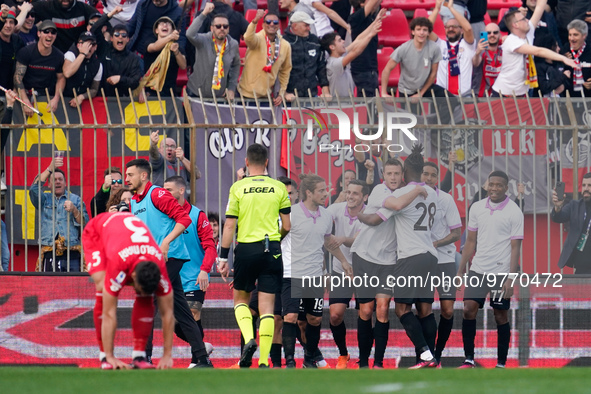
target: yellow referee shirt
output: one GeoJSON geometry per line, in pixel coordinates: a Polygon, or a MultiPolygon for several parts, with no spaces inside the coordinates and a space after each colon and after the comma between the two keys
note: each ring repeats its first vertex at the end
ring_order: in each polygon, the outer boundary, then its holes
{"type": "Polygon", "coordinates": [[[281,237],[278,224],[279,213],[290,214],[291,206],[286,187],[283,183],[264,175],[256,176],[246,177],[234,183],[230,189],[229,198],[226,213],[226,218],[237,218],[238,230],[237,239],[238,243],[251,243],[263,241],[267,234],[270,241],[280,241],[281,237]]]}

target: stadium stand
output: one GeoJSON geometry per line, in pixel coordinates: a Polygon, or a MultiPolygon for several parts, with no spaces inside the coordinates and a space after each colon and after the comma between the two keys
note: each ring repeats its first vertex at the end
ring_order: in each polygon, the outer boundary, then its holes
{"type": "Polygon", "coordinates": [[[409,40],[409,26],[404,12],[400,9],[392,9],[383,21],[382,30],[378,37],[379,44],[385,46],[397,47],[409,40]]]}

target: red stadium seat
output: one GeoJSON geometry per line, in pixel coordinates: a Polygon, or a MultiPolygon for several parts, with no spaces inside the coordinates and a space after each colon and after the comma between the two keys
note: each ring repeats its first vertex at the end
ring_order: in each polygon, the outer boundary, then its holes
{"type": "MultiPolygon", "coordinates": [[[[381,75],[384,68],[388,62],[393,52],[393,48],[384,47],[384,48],[378,50],[377,54],[378,56],[378,68],[380,80],[381,82],[381,75]]],[[[398,84],[400,76],[400,68],[398,65],[392,72],[389,77],[388,86],[392,88],[396,88],[398,84]]]]}
{"type": "Polygon", "coordinates": [[[414,10],[418,8],[422,8],[429,9],[434,8],[436,1],[434,0],[383,0],[382,5],[381,3],[382,8],[392,9],[397,8],[408,11],[414,10]]]}
{"type": "Polygon", "coordinates": [[[379,44],[384,46],[397,47],[410,39],[408,23],[403,11],[399,9],[392,9],[383,21],[382,26],[382,30],[378,36],[379,44]]]}
{"type": "Polygon", "coordinates": [[[497,21],[497,24],[500,24],[504,16],[509,10],[509,8],[503,8],[499,10],[497,21]]]}
{"type": "MultiPolygon", "coordinates": [[[[446,39],[446,35],[445,26],[440,15],[438,15],[434,27],[434,31],[438,36],[438,37],[442,39],[446,39]]],[[[428,18],[431,12],[421,8],[420,9],[416,9],[414,13],[413,18],[419,17],[423,17],[428,18]]]]}
{"type": "Polygon", "coordinates": [[[187,69],[183,70],[179,68],[176,82],[177,86],[182,88],[186,86],[188,82],[188,80],[187,69]]]}
{"type": "Polygon", "coordinates": [[[256,17],[257,10],[251,9],[249,10],[247,10],[245,14],[244,13],[245,19],[250,23],[253,19],[254,21],[255,15],[256,17]]]}
{"type": "Polygon", "coordinates": [[[267,9],[268,7],[267,0],[257,0],[257,8],[260,9],[267,9]]]}
{"type": "Polygon", "coordinates": [[[484,22],[486,26],[488,24],[491,23],[491,18],[487,11],[484,17],[484,22]]]}
{"type": "Polygon", "coordinates": [[[519,7],[523,6],[521,0],[488,0],[487,5],[487,9],[489,10],[493,10],[514,7],[519,7]]]}

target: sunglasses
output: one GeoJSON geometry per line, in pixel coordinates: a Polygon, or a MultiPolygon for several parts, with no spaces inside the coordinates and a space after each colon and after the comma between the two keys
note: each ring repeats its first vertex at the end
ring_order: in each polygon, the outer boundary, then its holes
{"type": "Polygon", "coordinates": [[[120,184],[120,186],[123,182],[123,180],[121,179],[117,179],[119,180],[112,180],[112,185],[116,184],[120,184]]]}
{"type": "Polygon", "coordinates": [[[49,28],[47,29],[42,30],[42,34],[43,33],[47,35],[51,34],[52,35],[57,35],[57,30],[49,28]]]}
{"type": "Polygon", "coordinates": [[[215,28],[220,29],[229,29],[229,24],[218,24],[214,25],[215,28]]]}
{"type": "Polygon", "coordinates": [[[92,21],[88,22],[89,25],[92,26],[97,22],[95,21],[92,21]]]}
{"type": "Polygon", "coordinates": [[[499,34],[499,30],[495,31],[492,31],[486,33],[489,34],[495,35],[499,34]]]}
{"type": "Polygon", "coordinates": [[[265,20],[265,23],[269,25],[273,24],[274,25],[278,25],[279,23],[279,21],[277,20],[265,20]]]}
{"type": "Polygon", "coordinates": [[[119,37],[126,38],[128,37],[128,34],[124,32],[117,32],[113,33],[114,38],[115,37],[119,37]]]}

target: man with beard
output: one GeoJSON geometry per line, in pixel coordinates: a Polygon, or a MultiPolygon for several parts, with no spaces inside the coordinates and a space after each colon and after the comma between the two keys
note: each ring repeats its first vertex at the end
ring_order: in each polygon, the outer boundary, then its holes
{"type": "Polygon", "coordinates": [[[118,25],[114,27],[114,32],[111,41],[111,46],[102,60],[104,69],[102,81],[102,86],[106,96],[115,97],[115,90],[117,89],[120,96],[128,96],[130,88],[132,90],[138,87],[142,72],[140,65],[140,58],[135,54],[130,52],[128,48],[129,38],[129,33],[127,29],[124,25],[118,25]]]}
{"type": "Polygon", "coordinates": [[[80,34],[87,30],[86,26],[91,16],[98,12],[95,8],[81,2],[74,0],[50,0],[48,1],[38,1],[33,3],[33,9],[36,14],[36,23],[50,19],[57,26],[57,37],[55,41],[55,46],[64,54],[78,38],[80,34]]]}
{"type": "MultiPolygon", "coordinates": [[[[446,33],[446,40],[442,40],[432,31],[430,35],[430,39],[438,44],[442,54],[442,58],[438,65],[437,80],[437,84],[443,88],[448,90],[451,94],[465,96],[470,94],[473,68],[472,59],[475,49],[475,42],[472,28],[468,20],[453,7],[453,0],[449,0],[448,7],[453,16],[453,18],[447,20],[445,25],[446,33]]],[[[434,24],[444,1],[442,0],[437,0],[436,5],[428,19],[434,24]]]]}
{"type": "MultiPolygon", "coordinates": [[[[31,98],[33,94],[39,95],[39,99],[44,100],[46,97],[46,88],[49,95],[53,97],[48,104],[49,104],[48,112],[56,112],[60,98],[60,93],[65,87],[66,81],[62,71],[62,67],[64,60],[64,56],[62,52],[53,46],[56,39],[57,31],[56,25],[50,20],[46,20],[41,23],[38,33],[38,42],[27,46],[21,49],[16,56],[16,70],[14,76],[14,85],[18,90],[20,97],[26,104],[31,105],[31,98]]],[[[32,116],[34,112],[30,109],[24,106],[23,110],[26,116],[32,116]]]]}
{"type": "Polygon", "coordinates": [[[489,23],[485,29],[488,36],[488,40],[480,39],[473,57],[472,62],[474,69],[481,68],[482,79],[478,89],[478,97],[484,97],[487,91],[489,96],[492,94],[492,87],[500,71],[502,62],[502,51],[500,45],[500,29],[498,25],[494,23],[489,23]]]}
{"type": "Polygon", "coordinates": [[[202,13],[196,17],[187,31],[188,40],[195,46],[195,62],[193,66],[193,72],[189,78],[187,87],[190,94],[206,98],[217,97],[225,97],[229,100],[233,100],[238,83],[240,68],[240,56],[238,46],[238,42],[228,35],[230,24],[228,17],[224,14],[216,14],[211,18],[210,33],[198,33],[204,21],[213,11],[215,6],[211,3],[207,3],[202,13]]]}
{"type": "MultiPolygon", "coordinates": [[[[198,326],[189,308],[183,289],[180,273],[184,263],[191,259],[182,237],[183,232],[191,225],[191,219],[189,215],[168,191],[160,187],[154,185],[149,181],[151,169],[149,162],[143,158],[129,161],[126,165],[125,182],[135,193],[131,202],[131,212],[143,221],[152,233],[162,252],[173,290],[174,304],[174,316],[179,325],[183,337],[191,346],[192,358],[190,368],[212,367],[198,326]]],[[[147,348],[145,359],[139,361],[149,361],[151,357],[151,349],[147,348]]]]}
{"type": "Polygon", "coordinates": [[[575,274],[587,274],[591,273],[591,261],[589,257],[591,254],[591,241],[588,240],[591,226],[591,171],[583,176],[581,193],[583,198],[565,203],[564,196],[558,196],[555,190],[553,193],[552,200],[554,207],[551,214],[552,220],[557,223],[570,223],[570,229],[559,260],[558,264],[561,269],[567,266],[575,268],[575,274]]]}

